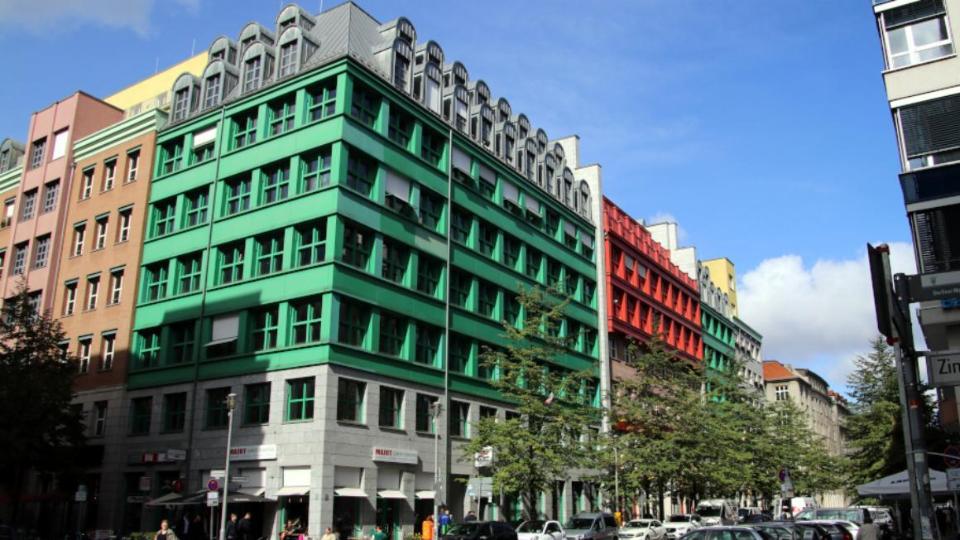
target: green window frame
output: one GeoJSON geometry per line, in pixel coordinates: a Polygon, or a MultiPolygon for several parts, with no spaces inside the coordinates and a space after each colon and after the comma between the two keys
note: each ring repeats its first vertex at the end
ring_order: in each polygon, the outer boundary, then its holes
{"type": "Polygon", "coordinates": [[[561,292],[565,292],[565,284],[562,280],[562,265],[558,262],[549,258],[547,260],[547,285],[555,288],[561,292]]]}
{"type": "Polygon", "coordinates": [[[505,323],[517,328],[518,320],[520,313],[520,304],[516,296],[509,292],[505,291],[504,296],[503,317],[505,323]]]}
{"type": "Polygon", "coordinates": [[[526,250],[526,258],[524,272],[527,276],[535,280],[538,279],[542,266],[542,262],[543,256],[539,251],[528,246],[526,250]]]}
{"type": "Polygon", "coordinates": [[[437,289],[443,270],[443,263],[441,260],[421,253],[419,254],[417,280],[416,288],[418,291],[435,297],[437,289]]]}
{"type": "Polygon", "coordinates": [[[587,279],[583,279],[583,285],[581,291],[581,302],[589,306],[592,306],[594,300],[596,289],[596,284],[592,281],[587,279]]]}
{"type": "Polygon", "coordinates": [[[407,332],[409,321],[405,318],[399,315],[393,313],[382,311],[380,315],[379,342],[379,352],[391,356],[399,356],[402,352],[407,332]]]}
{"type": "Polygon", "coordinates": [[[218,284],[222,285],[239,281],[243,279],[244,243],[241,241],[218,247],[218,263],[219,267],[218,278],[218,284]]]}
{"type": "Polygon", "coordinates": [[[199,252],[178,258],[177,263],[178,267],[177,294],[185,294],[194,292],[200,289],[202,274],[202,252],[199,252]]]}
{"type": "Polygon", "coordinates": [[[181,364],[193,361],[193,354],[195,343],[195,325],[193,321],[176,324],[171,327],[171,339],[172,343],[170,360],[172,364],[181,364]]]}
{"type": "Polygon", "coordinates": [[[516,238],[508,234],[504,234],[503,249],[503,263],[512,269],[516,270],[519,260],[521,252],[521,242],[516,238]]]}
{"type": "Polygon", "coordinates": [[[166,200],[155,203],[153,207],[152,218],[153,223],[152,232],[152,237],[157,237],[171,233],[174,230],[176,221],[176,202],[174,197],[166,200]]]}
{"type": "Polygon", "coordinates": [[[191,227],[206,223],[208,218],[209,196],[208,188],[203,188],[186,193],[185,198],[186,209],[185,218],[185,227],[191,227]]]}
{"type": "Polygon", "coordinates": [[[340,305],[338,337],[340,343],[359,347],[362,346],[368,329],[370,313],[369,309],[353,302],[347,301],[342,301],[340,305]]]}
{"type": "Polygon", "coordinates": [[[182,167],[183,148],[184,148],[182,139],[165,143],[161,146],[160,175],[174,173],[182,167]]]}
{"type": "Polygon", "coordinates": [[[351,103],[351,115],[361,123],[373,129],[379,114],[380,104],[380,97],[371,90],[360,84],[354,81],[353,91],[351,103]]]}
{"type": "Polygon", "coordinates": [[[433,405],[438,401],[438,397],[430,395],[422,394],[416,394],[416,412],[415,431],[423,433],[436,433],[436,423],[431,412],[433,405]]]}
{"type": "Polygon", "coordinates": [[[249,209],[251,202],[251,179],[248,177],[239,177],[225,181],[225,190],[226,194],[225,203],[225,215],[232,215],[249,209]]]}
{"type": "Polygon", "coordinates": [[[372,231],[351,223],[344,223],[344,231],[343,246],[341,260],[345,263],[358,268],[366,270],[370,257],[372,249],[374,235],[372,231]]]}
{"type": "Polygon", "coordinates": [[[290,96],[271,102],[268,106],[270,117],[269,130],[271,136],[278,136],[294,128],[296,112],[296,101],[295,96],[290,96]]]}
{"type": "Polygon", "coordinates": [[[420,192],[420,204],[419,215],[420,223],[425,227],[431,230],[436,231],[441,219],[444,207],[444,198],[436,194],[431,191],[421,187],[420,192]]]}
{"type": "Polygon", "coordinates": [[[192,164],[197,164],[202,163],[211,159],[215,156],[215,145],[214,140],[202,145],[194,147],[191,154],[192,164]]]}
{"type": "Polygon", "coordinates": [[[325,147],[316,152],[303,157],[301,169],[302,173],[301,184],[301,192],[305,193],[313,191],[330,185],[331,178],[332,154],[330,147],[325,147]]]}
{"type": "Polygon", "coordinates": [[[466,373],[470,360],[472,349],[472,340],[459,334],[451,333],[449,358],[450,360],[450,371],[458,373],[466,373]]]}
{"type": "Polygon", "coordinates": [[[150,433],[152,410],[152,397],[139,397],[131,400],[131,415],[129,435],[146,435],[150,433]]]}
{"type": "Polygon", "coordinates": [[[253,321],[253,336],[254,340],[253,345],[254,351],[263,351],[273,349],[278,346],[279,328],[279,306],[275,305],[255,310],[252,317],[253,321]]]}
{"type": "Polygon", "coordinates": [[[546,213],[545,231],[550,237],[555,238],[556,234],[558,228],[560,223],[560,219],[559,215],[555,212],[548,209],[546,213]]]}
{"type": "Polygon", "coordinates": [[[284,247],[284,233],[282,230],[258,236],[255,241],[256,247],[256,276],[262,276],[267,275],[281,271],[284,247]]]}
{"type": "Polygon", "coordinates": [[[263,383],[249,384],[244,386],[244,404],[243,423],[246,425],[252,425],[265,424],[269,423],[270,405],[270,382],[263,383]]]}
{"type": "Polygon", "coordinates": [[[575,251],[579,242],[578,243],[577,230],[573,227],[571,235],[571,228],[568,222],[565,227],[563,238],[564,245],[568,248],[575,251]]]}
{"type": "Polygon", "coordinates": [[[421,157],[432,165],[439,167],[441,162],[446,142],[445,138],[439,134],[429,129],[424,128],[422,133],[421,148],[421,157]]]}
{"type": "Polygon", "coordinates": [[[166,294],[168,265],[167,260],[144,267],[144,276],[143,301],[146,302],[156,301],[164,298],[166,294]]]}
{"type": "Polygon", "coordinates": [[[160,358],[160,343],[161,333],[159,328],[146,330],[138,332],[138,368],[145,368],[158,367],[160,358]]]}
{"type": "Polygon", "coordinates": [[[292,343],[297,344],[313,343],[320,341],[321,336],[322,301],[321,297],[315,297],[291,302],[290,307],[292,315],[292,343]]]}
{"type": "Polygon", "coordinates": [[[179,393],[165,394],[163,397],[163,420],[162,429],[164,433],[178,433],[183,431],[185,426],[186,414],[187,396],[186,392],[177,392],[179,393]]]}
{"type": "Polygon", "coordinates": [[[313,377],[289,380],[286,383],[286,394],[285,421],[290,422],[295,422],[312,420],[314,416],[315,382],[313,377]]]}
{"type": "Polygon", "coordinates": [[[347,422],[360,424],[364,423],[364,406],[366,386],[364,382],[354,380],[341,377],[338,380],[337,413],[337,420],[343,422],[347,422]]]}
{"type": "Polygon", "coordinates": [[[404,391],[400,389],[392,388],[385,386],[380,386],[379,398],[379,408],[378,423],[380,427],[395,429],[403,429],[403,413],[404,391]]]}
{"type": "Polygon", "coordinates": [[[265,169],[263,173],[263,185],[261,199],[261,204],[268,204],[280,201],[288,198],[290,190],[290,165],[288,161],[284,161],[270,166],[265,169]]]}
{"type": "Polygon", "coordinates": [[[410,253],[410,249],[401,244],[384,239],[382,246],[382,267],[381,269],[382,277],[396,283],[402,283],[406,274],[410,253]]]}
{"type": "Polygon", "coordinates": [[[449,415],[449,432],[451,437],[469,438],[469,418],[470,404],[454,400],[450,400],[449,415]]]}
{"type": "Polygon", "coordinates": [[[499,233],[499,229],[484,221],[479,222],[478,248],[481,253],[489,257],[493,257],[496,251],[499,233]]]}
{"type": "Polygon", "coordinates": [[[233,148],[238,149],[255,143],[257,139],[257,129],[258,117],[257,110],[253,109],[252,111],[239,115],[235,118],[233,123],[234,129],[233,148]]]}
{"type": "Polygon", "coordinates": [[[451,231],[452,239],[465,245],[469,243],[469,239],[472,227],[473,216],[465,210],[455,206],[452,213],[451,220],[451,231]]]}
{"type": "Polygon", "coordinates": [[[583,345],[580,351],[591,356],[593,354],[596,346],[598,333],[595,329],[589,328],[585,328],[583,331],[583,345]]]}
{"type": "Polygon", "coordinates": [[[400,109],[398,105],[391,103],[388,130],[388,138],[405,149],[409,147],[410,140],[412,139],[413,129],[415,123],[413,117],[400,109]]]}
{"type": "Polygon", "coordinates": [[[296,227],[296,234],[297,243],[296,254],[296,263],[298,267],[306,266],[319,263],[325,261],[327,225],[325,218],[320,220],[296,227]]]}
{"type": "Polygon", "coordinates": [[[492,284],[478,279],[478,312],[482,315],[488,317],[493,317],[495,313],[499,288],[492,284]]]}
{"type": "Polygon", "coordinates": [[[435,366],[440,346],[441,334],[441,329],[419,322],[416,326],[416,343],[415,362],[427,365],[435,366]]]}
{"type": "Polygon", "coordinates": [[[467,307],[472,285],[472,277],[469,275],[459,270],[454,270],[451,274],[450,288],[451,302],[452,303],[461,307],[467,307]]]}
{"type": "Polygon", "coordinates": [[[336,80],[323,81],[307,89],[308,102],[307,113],[310,122],[317,121],[332,116],[335,112],[337,92],[336,80]]]}
{"type": "Polygon", "coordinates": [[[346,186],[368,197],[376,177],[377,165],[375,161],[356,150],[351,149],[348,159],[346,186]]]}
{"type": "Polygon", "coordinates": [[[232,387],[221,387],[206,390],[206,404],[205,429],[223,429],[227,428],[229,420],[227,403],[227,399],[232,387]]]}

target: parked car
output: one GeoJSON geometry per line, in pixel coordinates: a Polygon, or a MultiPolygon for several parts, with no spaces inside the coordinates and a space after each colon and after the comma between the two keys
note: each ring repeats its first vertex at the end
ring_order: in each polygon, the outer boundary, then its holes
{"type": "Polygon", "coordinates": [[[518,540],[564,540],[565,536],[565,532],[559,522],[551,520],[530,520],[520,523],[516,528],[518,540]]]}
{"type": "Polygon", "coordinates": [[[673,539],[679,538],[690,530],[698,528],[702,526],[702,522],[699,516],[695,514],[676,514],[671,516],[664,524],[666,531],[666,538],[673,539]]]}
{"type": "Polygon", "coordinates": [[[740,521],[744,524],[756,523],[760,523],[773,521],[772,515],[768,513],[761,513],[759,514],[752,514],[747,516],[740,521]]]}
{"type": "Polygon", "coordinates": [[[858,525],[872,521],[872,517],[869,510],[865,508],[849,507],[842,508],[821,508],[804,510],[795,516],[795,521],[828,520],[834,521],[839,520],[852,522],[858,525]]]}
{"type": "Polygon", "coordinates": [[[570,518],[563,526],[567,540],[618,540],[618,528],[614,516],[608,513],[594,512],[581,512],[570,518]]]}
{"type": "Polygon", "coordinates": [[[703,524],[708,526],[715,525],[733,525],[737,522],[738,508],[737,503],[731,500],[717,499],[707,499],[699,502],[694,512],[701,517],[703,524]]]}
{"type": "Polygon", "coordinates": [[[739,526],[710,526],[689,531],[680,538],[683,540],[770,540],[770,537],[761,531],[747,527],[739,526]]]}
{"type": "Polygon", "coordinates": [[[489,522],[465,522],[456,524],[445,534],[440,537],[444,540],[518,540],[517,532],[508,524],[503,522],[489,522]]]}
{"type": "Polygon", "coordinates": [[[766,535],[772,540],[852,540],[854,539],[833,536],[831,532],[831,527],[813,522],[806,522],[774,521],[773,522],[753,523],[745,526],[757,530],[766,535]]]}
{"type": "Polygon", "coordinates": [[[798,522],[798,525],[815,525],[823,528],[829,535],[829,540],[855,540],[858,534],[859,528],[853,523],[848,521],[822,520],[804,521],[798,522]]]}
{"type": "Polygon", "coordinates": [[[763,510],[759,507],[748,507],[740,507],[737,511],[737,518],[739,522],[743,522],[752,516],[757,516],[763,514],[763,510]]]}
{"type": "Polygon", "coordinates": [[[625,540],[663,540],[666,536],[666,529],[660,521],[653,519],[639,519],[626,522],[620,529],[619,534],[620,539],[625,540]]]}

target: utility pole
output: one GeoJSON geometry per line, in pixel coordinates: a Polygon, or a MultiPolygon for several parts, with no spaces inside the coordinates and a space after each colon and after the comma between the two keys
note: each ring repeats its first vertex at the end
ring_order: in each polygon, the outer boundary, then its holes
{"type": "Polygon", "coordinates": [[[442,475],[439,458],[439,427],[440,429],[439,420],[442,409],[441,402],[437,401],[431,404],[430,409],[433,423],[434,435],[434,506],[433,510],[434,522],[434,538],[440,538],[440,516],[439,505],[442,483],[442,475]]]}
{"type": "Polygon", "coordinates": [[[233,414],[236,403],[236,394],[229,393],[226,400],[228,424],[224,476],[223,494],[223,502],[221,516],[219,539],[225,540],[226,536],[226,522],[228,518],[228,499],[230,468],[230,453],[232,441],[232,436],[233,414]]]}
{"type": "Polygon", "coordinates": [[[918,359],[913,340],[913,330],[909,312],[910,296],[907,276],[899,273],[892,280],[889,259],[889,248],[885,243],[875,247],[867,244],[879,332],[887,338],[887,343],[893,346],[895,353],[903,428],[910,485],[911,511],[914,538],[927,540],[940,538],[933,512],[925,439],[923,411],[925,402],[919,385],[918,368],[918,359]]]}

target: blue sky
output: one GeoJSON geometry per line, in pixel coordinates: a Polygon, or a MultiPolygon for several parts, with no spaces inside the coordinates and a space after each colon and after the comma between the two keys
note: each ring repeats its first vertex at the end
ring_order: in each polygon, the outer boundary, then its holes
{"type": "MultiPolygon", "coordinates": [[[[767,337],[766,355],[818,369],[835,385],[841,386],[852,354],[865,348],[873,327],[862,267],[863,244],[868,241],[909,242],[909,235],[897,181],[896,147],[880,74],[882,59],[869,0],[747,1],[712,2],[689,0],[475,2],[367,0],[359,4],[383,22],[404,14],[416,25],[419,40],[435,39],[450,59],[462,60],[473,78],[481,78],[552,137],[580,134],[583,160],[602,163],[606,194],[638,218],[671,217],[680,223],[685,241],[697,246],[701,258],[727,256],[736,263],[741,280],[743,316],[767,337]],[[836,310],[847,314],[834,321],[836,310]]],[[[7,84],[0,85],[0,137],[24,138],[30,113],[79,88],[102,97],[188,56],[194,43],[199,52],[221,33],[234,37],[249,19],[272,25],[281,3],[274,1],[154,0],[0,0],[0,41],[7,84]]],[[[899,266],[910,267],[909,247],[901,244],[899,266]]],[[[316,12],[320,0],[301,4],[316,12]]]]}

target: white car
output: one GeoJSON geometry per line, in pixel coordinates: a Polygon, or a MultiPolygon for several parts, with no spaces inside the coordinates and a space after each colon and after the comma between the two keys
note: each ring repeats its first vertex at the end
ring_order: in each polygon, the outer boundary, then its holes
{"type": "Polygon", "coordinates": [[[522,523],[516,528],[517,536],[517,540],[564,540],[565,536],[564,530],[559,522],[551,520],[530,520],[522,523]]]}
{"type": "Polygon", "coordinates": [[[666,538],[671,539],[675,539],[679,538],[689,531],[701,527],[702,523],[699,516],[695,514],[677,514],[672,516],[663,524],[666,530],[666,538]]]}
{"type": "Polygon", "coordinates": [[[651,519],[638,519],[629,521],[622,526],[619,531],[619,538],[625,540],[663,540],[666,536],[666,528],[662,525],[660,521],[651,519]]]}

